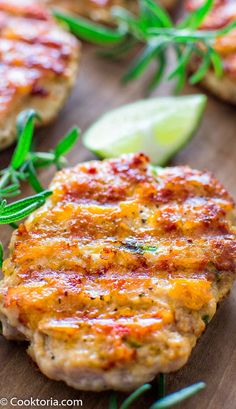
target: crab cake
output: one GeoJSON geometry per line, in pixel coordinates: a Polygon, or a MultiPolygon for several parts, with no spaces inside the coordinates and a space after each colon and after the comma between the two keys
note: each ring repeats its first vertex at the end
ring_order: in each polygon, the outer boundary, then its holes
{"type": "MultiPolygon", "coordinates": [[[[231,103],[236,104],[236,30],[235,30],[225,36],[218,38],[214,46],[215,48],[222,57],[224,70],[224,76],[221,78],[217,78],[212,70],[209,70],[202,82],[205,87],[209,89],[212,93],[226,101],[231,103]]],[[[236,1],[228,0],[216,0],[212,11],[209,16],[205,20],[202,29],[207,30],[213,30],[221,28],[236,20],[236,1]]],[[[188,10],[194,10],[202,4],[202,0],[187,0],[188,10]]]]}
{"type": "Polygon", "coordinates": [[[62,29],[54,20],[46,10],[37,3],[30,0],[0,0],[0,148],[6,147],[12,143],[16,136],[15,126],[18,113],[26,108],[32,108],[38,111],[42,118],[42,124],[46,124],[54,119],[63,105],[76,78],[78,64],[79,46],[77,40],[70,34],[62,29]]]}
{"type": "Polygon", "coordinates": [[[10,257],[3,264],[4,279],[0,287],[0,308],[4,335],[9,338],[24,338],[30,342],[29,353],[44,374],[53,379],[64,380],[67,384],[79,389],[99,391],[104,389],[131,390],[152,379],[158,374],[177,370],[186,363],[196,342],[215,313],[217,304],[229,291],[235,278],[236,244],[235,229],[233,221],[234,202],[223,187],[210,173],[190,169],[189,167],[153,168],[144,154],[133,154],[110,160],[82,163],[74,168],[61,171],[57,174],[51,186],[53,193],[44,206],[38,210],[14,233],[10,248],[10,257]]]}
{"type": "MultiPolygon", "coordinates": [[[[74,13],[79,14],[92,19],[96,21],[101,21],[108,22],[111,20],[111,16],[110,11],[112,7],[117,6],[121,6],[130,9],[132,12],[137,10],[138,0],[102,0],[104,1],[96,0],[40,0],[52,7],[61,8],[70,12],[74,13]]],[[[160,0],[159,3],[163,6],[169,9],[173,8],[177,0],[160,0]]]]}

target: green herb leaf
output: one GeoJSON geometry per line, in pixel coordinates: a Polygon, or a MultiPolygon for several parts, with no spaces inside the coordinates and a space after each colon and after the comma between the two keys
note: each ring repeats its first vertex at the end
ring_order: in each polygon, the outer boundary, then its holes
{"type": "Polygon", "coordinates": [[[165,374],[161,374],[159,375],[158,384],[158,395],[159,399],[164,397],[165,395],[166,378],[165,374]]]}
{"type": "Polygon", "coordinates": [[[223,28],[216,31],[213,31],[211,32],[213,37],[220,37],[228,34],[233,30],[236,28],[236,21],[233,21],[228,24],[228,25],[223,28]]]}
{"type": "Polygon", "coordinates": [[[52,191],[46,190],[36,195],[28,197],[29,198],[22,199],[10,204],[5,205],[2,210],[1,208],[0,211],[0,215],[5,214],[9,214],[9,215],[13,214],[17,211],[22,210],[28,206],[39,202],[45,202],[46,198],[50,196],[52,193],[52,191]]]}
{"type": "Polygon", "coordinates": [[[123,403],[120,407],[120,409],[128,409],[140,396],[146,392],[146,391],[151,389],[151,385],[149,384],[144,384],[129,396],[123,403]]]}
{"type": "Polygon", "coordinates": [[[177,65],[175,69],[172,71],[171,72],[168,77],[170,80],[177,76],[183,75],[182,74],[184,71],[185,73],[186,67],[187,65],[191,56],[193,49],[194,46],[191,44],[189,45],[188,45],[180,57],[177,65]]]}
{"type": "Polygon", "coordinates": [[[148,85],[147,92],[148,93],[152,92],[160,83],[165,73],[167,61],[165,53],[161,49],[157,57],[157,62],[158,66],[156,71],[148,85]]]}
{"type": "Polygon", "coordinates": [[[143,255],[145,252],[149,252],[156,253],[158,249],[158,247],[153,245],[148,245],[140,243],[135,239],[131,238],[128,238],[122,242],[122,248],[131,252],[143,255]]]}
{"type": "Polygon", "coordinates": [[[5,200],[1,200],[0,203],[0,213],[4,211],[4,210],[7,205],[7,201],[4,199],[5,200]]]}
{"type": "Polygon", "coordinates": [[[92,22],[80,17],[74,17],[58,11],[54,10],[53,12],[54,16],[60,21],[67,24],[70,30],[73,34],[77,36],[81,39],[91,42],[94,44],[103,45],[115,44],[120,42],[125,39],[127,33],[122,30],[116,29],[111,29],[98,24],[92,23],[92,22]]]}
{"type": "Polygon", "coordinates": [[[45,202],[47,197],[48,197],[53,193],[50,191],[45,191],[34,196],[24,199],[18,201],[8,205],[0,206],[0,224],[8,224],[13,223],[20,220],[24,218],[38,208],[42,206],[45,202]]]}
{"type": "Polygon", "coordinates": [[[142,36],[142,30],[143,32],[142,22],[140,25],[140,21],[130,12],[126,9],[116,6],[118,7],[113,7],[111,13],[114,18],[118,23],[120,27],[124,27],[127,36],[128,35],[133,33],[139,40],[142,36]]]}
{"type": "Polygon", "coordinates": [[[110,397],[109,404],[109,409],[118,409],[117,397],[115,393],[112,393],[110,397]]]}
{"type": "Polygon", "coordinates": [[[157,246],[145,245],[143,246],[142,247],[143,251],[145,252],[156,253],[158,249],[158,248],[157,246]]]}
{"type": "Polygon", "coordinates": [[[204,320],[205,325],[208,325],[210,321],[210,316],[208,315],[204,315],[202,318],[203,322],[204,320]]]}
{"type": "Polygon", "coordinates": [[[144,30],[149,27],[152,26],[160,25],[161,24],[159,18],[156,16],[154,14],[147,6],[146,0],[139,0],[139,23],[142,27],[143,31],[144,30]]]}
{"type": "Polygon", "coordinates": [[[38,178],[37,169],[47,167],[54,164],[60,170],[66,163],[66,159],[61,155],[68,153],[71,148],[72,150],[80,135],[80,130],[75,127],[60,141],[52,152],[32,152],[31,145],[33,134],[35,118],[39,118],[38,114],[32,110],[24,111],[19,115],[17,122],[17,129],[20,134],[17,146],[14,152],[11,163],[7,168],[0,171],[0,198],[7,198],[15,196],[19,194],[21,181],[28,181],[37,194],[44,190],[38,178]]]}
{"type": "Polygon", "coordinates": [[[0,240],[0,268],[2,268],[3,262],[3,256],[4,252],[2,243],[0,240]]]}
{"type": "Polygon", "coordinates": [[[98,56],[99,56],[115,60],[121,58],[127,54],[129,50],[133,48],[137,42],[138,41],[133,38],[128,36],[125,42],[123,42],[115,46],[111,49],[100,50],[97,52],[98,56]]]}
{"type": "Polygon", "coordinates": [[[35,118],[39,117],[37,113],[33,110],[29,110],[21,113],[18,118],[17,123],[17,127],[19,135],[17,146],[13,154],[11,162],[11,166],[14,170],[18,170],[25,160],[30,148],[32,141],[33,134],[34,128],[34,124],[35,118]]]}
{"type": "Polygon", "coordinates": [[[214,49],[210,47],[210,57],[214,70],[215,74],[218,78],[222,77],[224,72],[223,69],[223,65],[222,60],[220,56],[214,49]]]}
{"type": "Polygon", "coordinates": [[[192,13],[186,17],[186,18],[183,22],[179,24],[179,27],[182,28],[189,27],[187,28],[195,29],[199,27],[202,23],[211,10],[214,4],[214,0],[206,0],[205,2],[192,13]]]}
{"type": "Polygon", "coordinates": [[[205,76],[210,66],[211,62],[211,59],[209,54],[203,61],[202,63],[198,69],[195,73],[195,74],[190,77],[190,84],[194,85],[195,84],[202,80],[205,76]]]}
{"type": "Polygon", "coordinates": [[[28,175],[27,179],[30,184],[37,194],[38,193],[43,192],[44,189],[41,184],[37,176],[37,174],[34,167],[33,163],[31,161],[28,163],[27,170],[28,175]]]}
{"type": "Polygon", "coordinates": [[[24,130],[26,124],[28,120],[31,116],[33,116],[40,121],[42,120],[39,114],[40,113],[38,113],[32,109],[28,109],[23,111],[18,115],[16,123],[17,136],[19,139],[19,137],[24,130]]]}
{"type": "Polygon", "coordinates": [[[0,185],[1,195],[3,195],[4,190],[9,182],[11,178],[11,169],[7,168],[2,171],[1,172],[2,177],[1,177],[0,181],[0,185]]]}
{"type": "Polygon", "coordinates": [[[15,213],[3,215],[0,215],[0,224],[11,224],[22,219],[26,217],[31,213],[41,206],[43,205],[43,201],[39,201],[27,206],[23,209],[16,211],[15,213]]]}
{"type": "Polygon", "coordinates": [[[13,184],[8,186],[8,187],[1,189],[0,190],[0,198],[2,197],[9,198],[16,195],[20,194],[19,185],[20,184],[17,183],[13,184]]]}
{"type": "Polygon", "coordinates": [[[67,153],[71,150],[78,140],[80,136],[80,130],[76,127],[74,127],[67,133],[65,137],[61,140],[60,141],[54,149],[54,153],[56,158],[58,159],[61,156],[67,153]]]}
{"type": "Polygon", "coordinates": [[[160,50],[163,46],[162,42],[158,44],[150,44],[145,48],[134,62],[132,66],[128,71],[123,78],[123,81],[126,82],[137,78],[143,73],[158,51],[159,48],[160,50]]]}
{"type": "Polygon", "coordinates": [[[161,24],[162,27],[173,27],[173,24],[167,12],[160,6],[155,2],[152,0],[145,0],[144,3],[149,10],[156,16],[161,24]]]}
{"type": "MultiPolygon", "coordinates": [[[[176,68],[170,73],[168,78],[171,79],[177,77],[178,80],[176,84],[176,89],[175,87],[176,93],[177,93],[181,91],[185,83],[186,79],[186,73],[187,67],[191,57],[194,45],[190,44],[185,48],[185,49],[180,58],[176,68]]],[[[177,54],[178,52],[178,48],[176,48],[177,54]]]]}
{"type": "Polygon", "coordinates": [[[18,223],[12,222],[8,224],[15,230],[18,229],[19,226],[16,224],[18,223]]]}
{"type": "Polygon", "coordinates": [[[201,382],[195,384],[185,388],[179,391],[169,395],[159,400],[150,407],[150,409],[166,409],[178,404],[179,403],[194,395],[205,388],[206,387],[205,383],[201,382]]]}
{"type": "Polygon", "coordinates": [[[30,160],[31,160],[36,170],[37,169],[44,168],[49,166],[55,164],[55,154],[50,152],[32,152],[30,156],[30,160]]]}

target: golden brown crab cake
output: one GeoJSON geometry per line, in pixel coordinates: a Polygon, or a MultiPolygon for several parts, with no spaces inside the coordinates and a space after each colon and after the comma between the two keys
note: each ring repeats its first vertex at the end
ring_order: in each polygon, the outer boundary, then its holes
{"type": "Polygon", "coordinates": [[[18,113],[23,110],[29,108],[37,109],[42,117],[42,124],[46,124],[54,119],[63,105],[75,80],[78,66],[79,46],[77,40],[70,34],[60,27],[42,6],[29,0],[18,1],[14,0],[0,0],[0,148],[6,147],[12,143],[16,136],[15,126],[18,113]]]}
{"type": "MultiPolygon", "coordinates": [[[[138,0],[40,0],[43,2],[50,6],[50,7],[61,8],[64,10],[84,16],[92,19],[96,21],[111,22],[111,8],[115,6],[120,6],[128,9],[132,11],[137,11],[138,0]]],[[[170,10],[170,9],[174,7],[176,0],[159,0],[158,3],[170,10]]]]}
{"type": "MultiPolygon", "coordinates": [[[[217,96],[231,103],[236,104],[236,29],[227,35],[217,39],[214,47],[222,57],[224,70],[224,76],[221,78],[217,78],[212,70],[209,70],[202,82],[204,86],[217,96]]],[[[202,29],[207,30],[213,30],[221,28],[236,20],[236,0],[216,0],[212,11],[205,20],[202,26],[202,29]]],[[[189,10],[193,10],[199,7],[204,2],[201,0],[187,0],[187,6],[189,10]]],[[[194,64],[196,69],[198,64],[194,64]]]]}
{"type": "Polygon", "coordinates": [[[3,264],[4,279],[0,288],[0,307],[4,335],[10,338],[24,336],[30,343],[29,352],[43,373],[50,378],[64,381],[75,388],[98,391],[103,389],[130,390],[154,378],[157,373],[164,373],[176,370],[186,363],[197,340],[215,313],[217,304],[229,291],[235,277],[236,240],[232,217],[234,206],[233,200],[218,181],[209,172],[193,170],[188,167],[176,167],[155,170],[143,154],[135,154],[101,162],[95,161],[80,164],[74,168],[59,172],[52,183],[53,194],[44,206],[33,214],[14,234],[10,247],[10,257],[3,264]]]}

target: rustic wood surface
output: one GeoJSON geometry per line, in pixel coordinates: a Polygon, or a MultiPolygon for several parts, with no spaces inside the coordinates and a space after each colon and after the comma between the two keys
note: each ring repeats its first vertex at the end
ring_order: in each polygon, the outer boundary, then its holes
{"type": "MultiPolygon", "coordinates": [[[[174,374],[168,375],[167,389],[170,392],[203,379],[207,384],[206,390],[177,407],[183,409],[236,409],[236,290],[235,286],[229,298],[222,303],[215,317],[198,343],[188,364],[181,370],[174,374]]],[[[126,103],[143,97],[145,82],[147,78],[132,84],[127,87],[121,86],[119,79],[127,63],[112,63],[97,58],[92,47],[84,46],[82,66],[78,80],[69,101],[59,117],[53,125],[37,133],[37,145],[39,150],[46,150],[54,146],[56,142],[73,124],[77,124],[84,130],[97,118],[106,111],[126,103]]],[[[188,146],[173,160],[172,164],[187,164],[200,169],[209,168],[223,182],[236,199],[235,167],[236,151],[236,128],[235,107],[226,105],[210,96],[202,125],[188,146]]],[[[107,409],[109,393],[93,394],[76,391],[63,384],[49,380],[40,373],[25,352],[27,345],[7,341],[0,336],[0,397],[36,398],[43,399],[82,399],[84,409],[107,409]]],[[[91,154],[80,143],[69,156],[71,164],[92,158],[91,154]]],[[[152,391],[133,406],[137,409],[147,409],[155,397],[155,383],[152,391]]],[[[11,231],[8,227],[0,226],[0,237],[6,248],[9,242],[11,231]]],[[[0,167],[6,166],[11,156],[12,148],[0,154],[0,167]]],[[[46,187],[53,174],[53,170],[41,172],[41,177],[46,187]]],[[[155,95],[165,95],[170,93],[170,84],[166,84],[156,91],[155,95]]],[[[183,93],[201,92],[199,89],[186,88],[183,93]]],[[[25,195],[31,193],[26,185],[23,190],[25,195]]],[[[12,407],[9,403],[6,407],[12,407]]]]}

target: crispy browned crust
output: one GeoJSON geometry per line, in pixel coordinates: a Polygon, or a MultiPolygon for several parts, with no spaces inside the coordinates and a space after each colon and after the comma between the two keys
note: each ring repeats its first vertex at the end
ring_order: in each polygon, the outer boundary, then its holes
{"type": "Polygon", "coordinates": [[[38,109],[42,116],[42,124],[49,122],[54,118],[63,104],[76,78],[78,63],[78,44],[75,38],[58,26],[47,11],[37,3],[27,0],[20,1],[14,0],[0,0],[0,127],[0,148],[6,147],[15,139],[15,122],[17,114],[22,110],[28,108],[38,109]]]}
{"type": "MultiPolygon", "coordinates": [[[[213,93],[224,100],[231,103],[236,104],[236,29],[227,35],[218,39],[215,44],[215,49],[218,51],[222,58],[224,67],[224,78],[217,78],[212,70],[207,73],[202,83],[213,93]]],[[[232,2],[231,0],[215,0],[215,4],[213,9],[202,25],[202,29],[207,30],[213,30],[225,27],[227,25],[231,22],[236,20],[236,2],[232,2]]],[[[187,6],[190,11],[198,7],[202,2],[202,0],[187,0],[187,6]]],[[[192,66],[193,70],[199,66],[195,62],[192,66]]]]}
{"type": "Polygon", "coordinates": [[[183,167],[160,169],[155,173],[144,155],[136,154],[101,162],[96,161],[80,164],[74,168],[59,172],[52,183],[53,194],[44,207],[35,212],[26,223],[21,225],[14,235],[10,248],[10,257],[3,265],[4,279],[0,293],[0,310],[3,316],[5,336],[10,336],[9,325],[15,328],[31,342],[30,353],[45,374],[54,379],[62,379],[76,388],[96,390],[111,388],[124,390],[133,388],[154,377],[156,373],[176,370],[186,362],[197,339],[205,328],[205,323],[211,319],[221,298],[227,294],[232,285],[235,274],[236,242],[232,218],[234,203],[223,187],[210,173],[183,167]]]}

